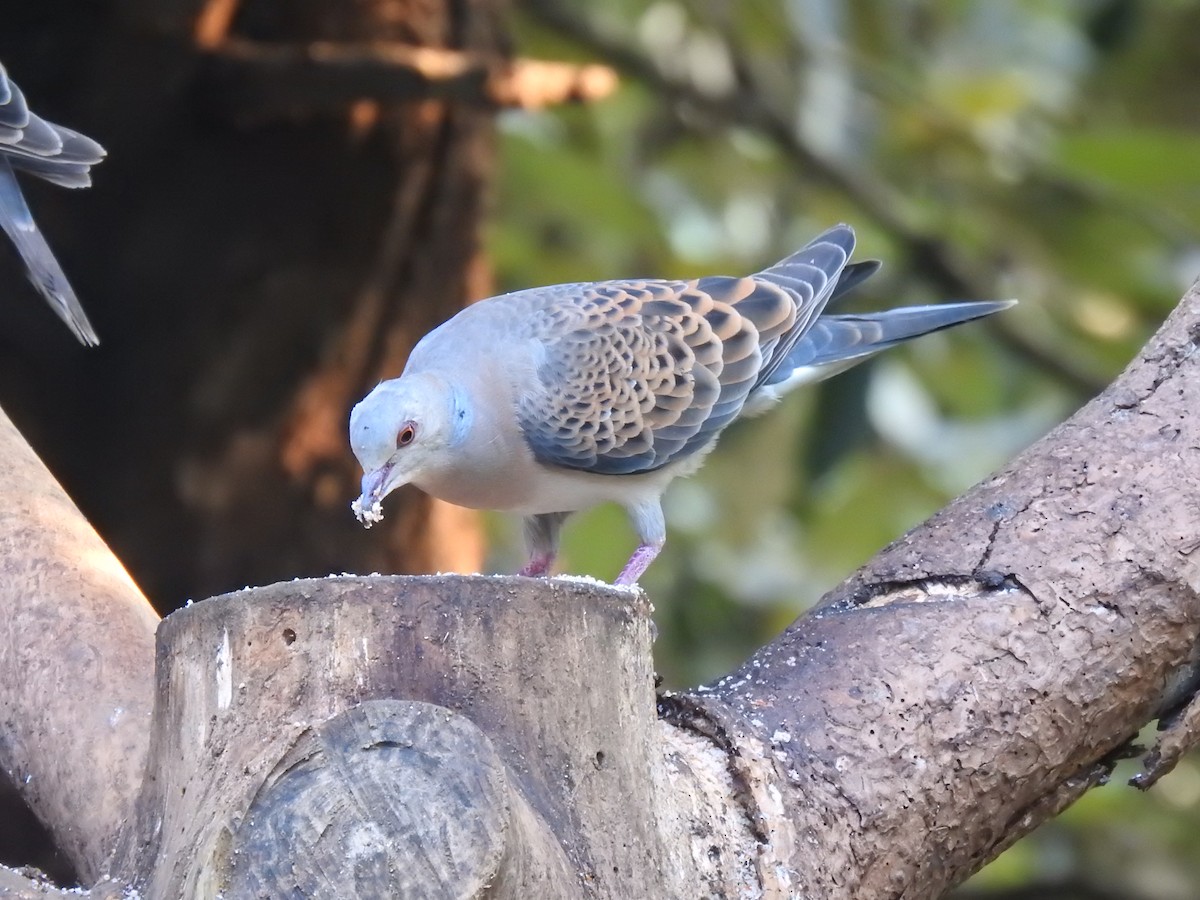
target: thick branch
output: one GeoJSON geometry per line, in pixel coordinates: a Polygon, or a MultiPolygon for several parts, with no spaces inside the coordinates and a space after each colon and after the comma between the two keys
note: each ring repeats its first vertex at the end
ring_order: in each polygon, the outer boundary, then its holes
{"type": "Polygon", "coordinates": [[[0,719],[6,725],[0,735],[0,764],[88,884],[103,871],[140,784],[147,748],[152,697],[154,632],[158,618],[127,574],[4,414],[0,411],[0,607],[0,719]]]}
{"type": "Polygon", "coordinates": [[[459,50],[394,43],[351,44],[317,41],[304,44],[272,44],[229,38],[212,50],[210,57],[217,102],[239,120],[259,120],[343,111],[363,99],[387,103],[432,99],[455,101],[472,106],[536,108],[568,102],[591,102],[608,96],[617,86],[617,77],[610,67],[524,59],[512,60],[459,50]]]}
{"type": "MultiPolygon", "coordinates": [[[[805,896],[935,897],[1098,782],[1133,735],[1193,687],[1200,623],[1200,454],[1200,367],[1200,293],[1193,289],[1158,335],[1112,387],[999,473],[890,546],[736,673],[699,693],[670,700],[678,718],[700,718],[738,753],[762,742],[798,839],[788,848],[777,847],[805,896]]],[[[1195,707],[1184,707],[1173,741],[1163,751],[1173,757],[1197,739],[1195,707]]]]}

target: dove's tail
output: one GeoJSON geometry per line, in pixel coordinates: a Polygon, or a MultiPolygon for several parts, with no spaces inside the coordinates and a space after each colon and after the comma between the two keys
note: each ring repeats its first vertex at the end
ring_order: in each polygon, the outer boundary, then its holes
{"type": "Polygon", "coordinates": [[[0,154],[0,225],[15,245],[26,267],[29,279],[56,312],[83,344],[90,346],[98,345],[99,340],[68,281],[36,223],[22,195],[12,166],[6,156],[0,154]]]}
{"type": "Polygon", "coordinates": [[[785,362],[765,386],[778,395],[800,385],[816,382],[840,373],[895,345],[920,336],[994,314],[1015,305],[1015,300],[963,302],[909,307],[859,315],[824,315],[818,319],[789,353],[785,362]]]}

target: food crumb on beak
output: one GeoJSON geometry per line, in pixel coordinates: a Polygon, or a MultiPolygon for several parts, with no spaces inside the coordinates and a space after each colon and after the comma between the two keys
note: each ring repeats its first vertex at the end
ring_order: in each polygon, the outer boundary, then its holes
{"type": "Polygon", "coordinates": [[[364,496],[360,496],[353,501],[351,505],[352,511],[358,520],[365,528],[369,528],[384,518],[381,501],[377,498],[368,506],[363,505],[364,496]]]}

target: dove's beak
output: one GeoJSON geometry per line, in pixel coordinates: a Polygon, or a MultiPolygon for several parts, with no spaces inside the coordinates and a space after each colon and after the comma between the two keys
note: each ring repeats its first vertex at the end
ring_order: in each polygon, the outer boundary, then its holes
{"type": "Polygon", "coordinates": [[[388,478],[392,471],[392,465],[385,465],[377,469],[368,472],[363,475],[361,483],[362,492],[360,498],[360,503],[365,507],[370,507],[382,500],[391,489],[387,485],[388,478]]]}

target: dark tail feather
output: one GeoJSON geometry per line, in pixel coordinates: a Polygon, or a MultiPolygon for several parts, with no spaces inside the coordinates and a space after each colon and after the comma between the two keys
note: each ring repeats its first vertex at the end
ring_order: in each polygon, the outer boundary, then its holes
{"type": "Polygon", "coordinates": [[[860,262],[848,264],[842,271],[830,297],[831,304],[852,290],[880,269],[882,263],[877,260],[868,260],[860,262]]]}
{"type": "Polygon", "coordinates": [[[844,370],[880,352],[910,339],[994,314],[1015,305],[1016,300],[949,303],[901,308],[861,315],[827,315],[820,317],[792,350],[769,384],[780,384],[798,375],[800,383],[819,380],[844,370]]]}

